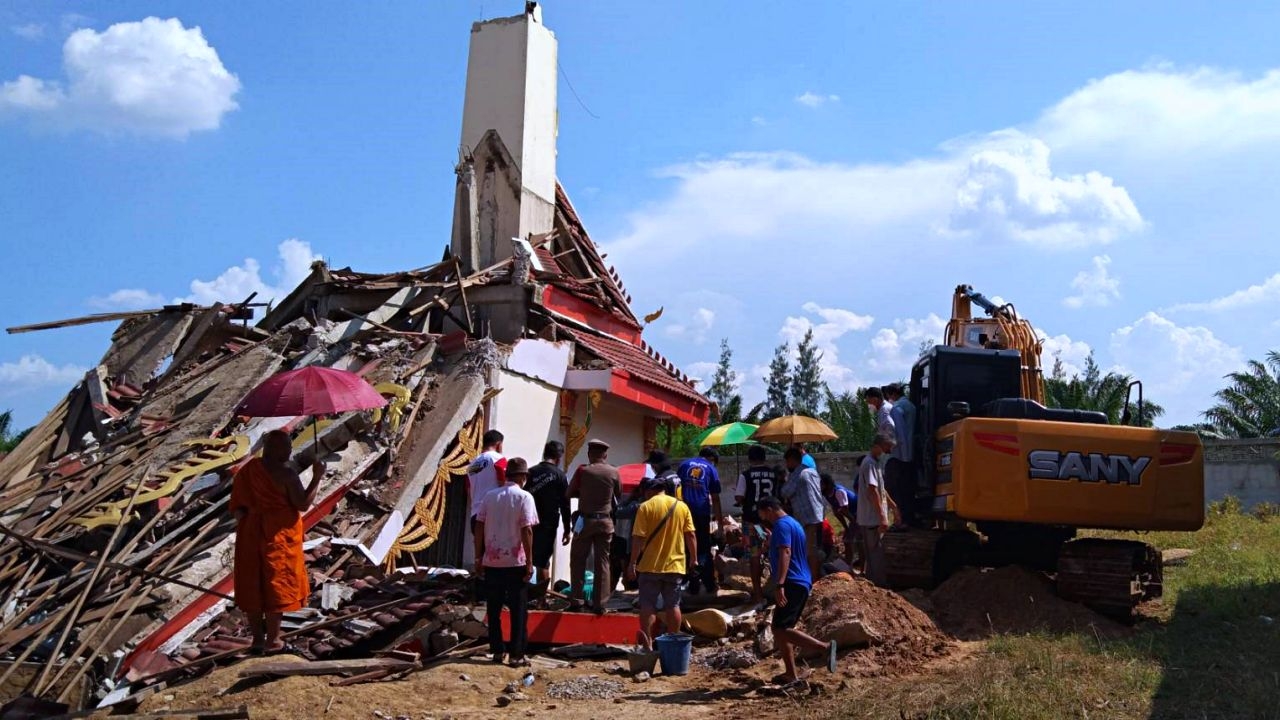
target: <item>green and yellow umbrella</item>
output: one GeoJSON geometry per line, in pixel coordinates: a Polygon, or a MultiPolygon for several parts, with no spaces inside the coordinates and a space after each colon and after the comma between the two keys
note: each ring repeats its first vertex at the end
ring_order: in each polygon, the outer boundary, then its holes
{"type": "Polygon", "coordinates": [[[719,446],[749,443],[751,435],[756,431],[758,426],[749,423],[735,422],[709,428],[698,437],[697,441],[698,447],[709,446],[719,446]]]}

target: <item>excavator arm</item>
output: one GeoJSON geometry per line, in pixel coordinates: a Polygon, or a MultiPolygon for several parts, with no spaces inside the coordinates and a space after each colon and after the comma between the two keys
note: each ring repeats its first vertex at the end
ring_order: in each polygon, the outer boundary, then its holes
{"type": "Polygon", "coordinates": [[[1020,317],[1011,302],[999,306],[969,285],[958,285],[954,291],[952,317],[946,328],[946,345],[953,347],[1012,349],[1020,352],[1022,359],[1022,397],[1043,404],[1045,395],[1041,363],[1042,343],[1030,322],[1020,317]],[[974,318],[972,308],[976,304],[988,317],[974,318]]]}

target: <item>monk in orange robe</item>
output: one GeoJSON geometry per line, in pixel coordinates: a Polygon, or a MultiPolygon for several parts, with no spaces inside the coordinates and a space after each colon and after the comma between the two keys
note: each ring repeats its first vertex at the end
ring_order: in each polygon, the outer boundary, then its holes
{"type": "Polygon", "coordinates": [[[313,463],[311,482],[304,488],[298,473],[290,466],[291,442],[289,435],[282,431],[273,431],[264,436],[262,457],[251,459],[234,475],[230,509],[237,520],[234,568],[234,594],[236,605],[247,615],[253,635],[253,650],[261,652],[279,652],[285,647],[279,636],[283,613],[301,609],[309,597],[310,587],[302,549],[305,532],[301,516],[313,503],[325,469],[322,462],[313,463]]]}

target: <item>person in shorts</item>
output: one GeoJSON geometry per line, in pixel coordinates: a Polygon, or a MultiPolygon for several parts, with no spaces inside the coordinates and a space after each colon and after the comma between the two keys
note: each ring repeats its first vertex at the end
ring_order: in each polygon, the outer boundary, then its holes
{"type": "Polygon", "coordinates": [[[776,496],[779,485],[776,470],[768,465],[765,446],[753,445],[747,450],[748,467],[741,472],[737,480],[735,491],[735,500],[742,507],[743,543],[749,555],[754,602],[763,601],[762,584],[762,567],[761,556],[765,542],[765,532],[758,516],[756,504],[759,499],[768,496],[776,496]]]}
{"type": "Polygon", "coordinates": [[[631,554],[626,577],[638,580],[640,643],[651,649],[658,603],[661,598],[664,625],[668,632],[678,632],[682,623],[680,607],[681,594],[690,558],[696,558],[697,543],[692,515],[687,505],[670,495],[667,483],[657,478],[643,480],[641,486],[646,498],[637,511],[632,531],[631,554]]]}
{"type": "Polygon", "coordinates": [[[837,644],[835,640],[825,643],[797,629],[812,588],[812,578],[807,556],[807,541],[804,528],[784,511],[779,500],[772,497],[765,497],[756,504],[761,521],[770,526],[769,555],[775,589],[776,606],[773,611],[772,626],[776,645],[784,664],[785,672],[772,680],[776,684],[789,684],[799,680],[795,664],[795,652],[797,648],[815,653],[826,652],[827,669],[834,674],[837,663],[837,644]]]}

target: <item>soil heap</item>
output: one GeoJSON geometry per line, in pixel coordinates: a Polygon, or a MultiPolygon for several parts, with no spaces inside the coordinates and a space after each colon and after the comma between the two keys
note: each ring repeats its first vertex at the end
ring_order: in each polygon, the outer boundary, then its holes
{"type": "Polygon", "coordinates": [[[1129,632],[1128,628],[1079,604],[1062,599],[1055,594],[1048,578],[1042,573],[1018,566],[1007,566],[994,569],[965,568],[955,574],[931,593],[929,600],[937,626],[954,637],[964,640],[976,640],[1003,633],[1023,634],[1033,632],[1063,633],[1092,630],[1104,637],[1115,637],[1129,632]]]}
{"type": "Polygon", "coordinates": [[[858,675],[873,675],[919,667],[920,662],[945,654],[950,648],[949,641],[928,616],[897,593],[878,587],[866,579],[845,573],[836,573],[817,580],[801,620],[800,629],[822,640],[836,639],[842,648],[858,647],[845,662],[858,675]]]}

